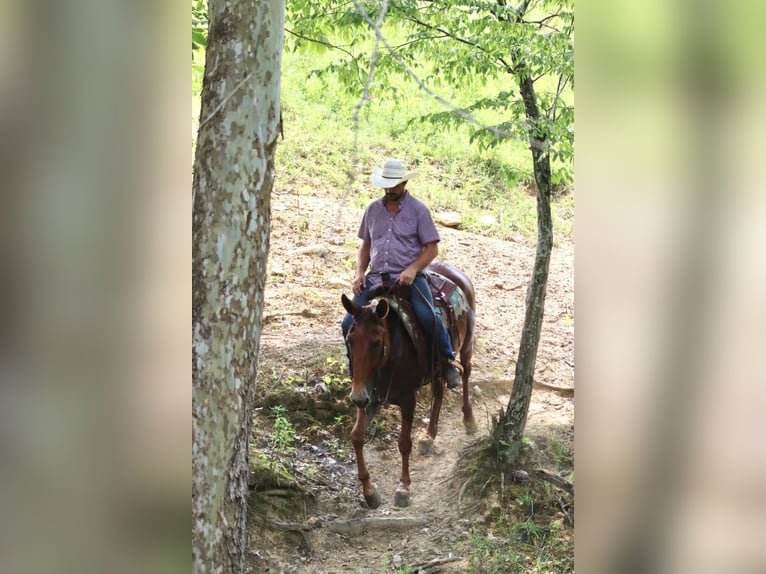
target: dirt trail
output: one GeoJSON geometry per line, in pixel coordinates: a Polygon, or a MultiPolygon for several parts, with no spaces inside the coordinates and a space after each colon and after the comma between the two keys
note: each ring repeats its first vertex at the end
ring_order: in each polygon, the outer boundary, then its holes
{"type": "MultiPolygon", "coordinates": [[[[471,381],[475,417],[480,430],[474,435],[464,434],[459,394],[448,392],[443,405],[435,454],[421,455],[415,447],[411,458],[412,506],[401,510],[392,505],[401,465],[394,431],[375,436],[365,448],[368,465],[383,502],[378,509],[370,510],[363,505],[349,442],[344,458],[321,444],[301,444],[294,456],[313,462],[319,474],[332,480],[303,504],[282,513],[294,517],[275,526],[276,512],[268,529],[261,523],[250,524],[253,550],[248,558],[251,572],[289,572],[318,574],[334,572],[380,573],[433,562],[430,572],[465,572],[469,566],[465,554],[471,520],[481,517],[479,507],[462,495],[463,479],[454,476],[462,449],[488,433],[491,417],[507,404],[523,320],[525,293],[534,260],[534,243],[525,240],[503,241],[440,226],[440,258],[458,266],[472,278],[477,294],[477,344],[471,381]]],[[[340,324],[344,311],[340,304],[340,293],[348,293],[357,245],[355,234],[362,210],[337,206],[311,197],[276,193],[272,199],[273,228],[259,369],[259,385],[270,385],[268,374],[275,376],[338,350],[341,346],[340,324]]],[[[574,389],[574,321],[573,246],[569,238],[557,238],[551,261],[545,319],[537,358],[536,381],[549,386],[574,389]]],[[[526,434],[541,441],[552,435],[571,441],[574,419],[574,392],[558,392],[537,384],[533,392],[526,434]]],[[[416,443],[430,404],[427,388],[420,392],[413,439],[416,443]]],[[[398,408],[386,407],[379,415],[398,431],[398,408]]],[[[272,496],[279,508],[281,492],[272,496]]]]}

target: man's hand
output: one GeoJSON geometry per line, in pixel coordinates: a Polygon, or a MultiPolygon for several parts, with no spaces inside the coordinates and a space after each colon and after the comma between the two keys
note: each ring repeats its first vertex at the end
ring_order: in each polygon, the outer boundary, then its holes
{"type": "Polygon", "coordinates": [[[408,267],[400,274],[399,279],[400,284],[405,285],[411,285],[414,281],[414,279],[418,271],[411,266],[408,267]]]}
{"type": "Polygon", "coordinates": [[[365,278],[365,274],[357,274],[354,278],[352,282],[352,289],[353,293],[357,296],[361,294],[361,289],[366,285],[365,278]]]}

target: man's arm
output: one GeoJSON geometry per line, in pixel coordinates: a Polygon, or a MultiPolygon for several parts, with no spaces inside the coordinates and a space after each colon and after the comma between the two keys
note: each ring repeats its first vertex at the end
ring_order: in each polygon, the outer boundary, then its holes
{"type": "Polygon", "coordinates": [[[408,285],[412,284],[417,273],[426,268],[435,258],[438,254],[438,241],[433,241],[423,246],[423,248],[417,259],[410,264],[399,276],[399,282],[404,285],[408,285]]]}
{"type": "Polygon", "coordinates": [[[365,273],[370,261],[370,251],[371,245],[370,241],[364,241],[358,250],[355,276],[352,282],[352,290],[355,295],[360,295],[362,286],[365,286],[365,273]]]}

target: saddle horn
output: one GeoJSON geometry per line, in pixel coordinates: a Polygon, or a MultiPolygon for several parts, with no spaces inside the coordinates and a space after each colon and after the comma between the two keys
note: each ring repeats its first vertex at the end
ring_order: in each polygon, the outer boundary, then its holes
{"type": "Polygon", "coordinates": [[[390,310],[390,307],[386,299],[380,299],[376,307],[376,313],[378,317],[382,320],[386,318],[390,310]]]}

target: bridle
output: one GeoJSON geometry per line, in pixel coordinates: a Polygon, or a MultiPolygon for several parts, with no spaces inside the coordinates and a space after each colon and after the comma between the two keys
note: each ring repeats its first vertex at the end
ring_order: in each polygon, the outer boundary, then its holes
{"type": "MultiPolygon", "coordinates": [[[[375,375],[373,379],[372,391],[371,393],[373,397],[377,396],[378,377],[380,372],[387,364],[390,354],[390,334],[385,321],[390,311],[390,305],[388,305],[385,314],[379,317],[383,327],[383,339],[379,356],[380,360],[380,364],[375,368],[375,375]]],[[[387,403],[392,385],[393,373],[391,373],[387,392],[383,402],[384,406],[387,403]]],[[[373,303],[377,304],[382,298],[375,298],[368,305],[373,303]]],[[[351,332],[349,329],[349,333],[346,338],[347,339],[351,332]]],[[[357,324],[355,317],[354,324],[357,324]]]]}

